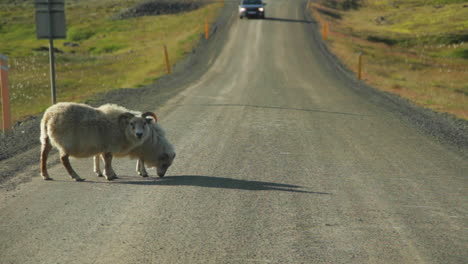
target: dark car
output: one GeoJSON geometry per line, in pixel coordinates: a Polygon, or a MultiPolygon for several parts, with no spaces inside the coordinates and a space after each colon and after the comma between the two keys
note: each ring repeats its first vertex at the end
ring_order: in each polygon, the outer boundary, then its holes
{"type": "Polygon", "coordinates": [[[263,0],[241,0],[241,2],[239,6],[239,15],[241,19],[245,17],[252,17],[265,18],[265,5],[267,5],[261,1],[263,0]]]}

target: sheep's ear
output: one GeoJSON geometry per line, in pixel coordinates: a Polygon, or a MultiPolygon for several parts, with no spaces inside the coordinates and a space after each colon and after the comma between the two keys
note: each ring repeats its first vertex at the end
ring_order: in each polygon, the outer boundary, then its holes
{"type": "Polygon", "coordinates": [[[129,120],[134,117],[134,115],[128,112],[126,113],[124,113],[119,116],[119,120],[118,118],[120,124],[128,124],[129,120]]]}

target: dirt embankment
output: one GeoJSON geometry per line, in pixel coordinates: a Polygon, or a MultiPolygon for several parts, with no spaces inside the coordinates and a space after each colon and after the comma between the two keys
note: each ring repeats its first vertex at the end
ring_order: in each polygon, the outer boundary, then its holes
{"type": "Polygon", "coordinates": [[[151,0],[137,5],[129,8],[121,12],[114,17],[117,19],[125,19],[134,17],[145,16],[150,16],[172,14],[176,14],[184,12],[192,11],[204,6],[209,1],[203,0],[180,0],[176,1],[166,0],[151,0]]]}
{"type": "Polygon", "coordinates": [[[462,0],[444,1],[394,1],[388,0],[372,1],[351,0],[347,1],[329,0],[310,1],[309,10],[321,25],[321,31],[327,24],[327,37],[325,42],[329,48],[348,68],[356,73],[358,69],[358,54],[362,54],[362,79],[371,86],[410,100],[419,106],[443,113],[448,113],[462,119],[468,120],[468,88],[466,84],[468,80],[468,34],[466,18],[468,7],[462,0]]]}

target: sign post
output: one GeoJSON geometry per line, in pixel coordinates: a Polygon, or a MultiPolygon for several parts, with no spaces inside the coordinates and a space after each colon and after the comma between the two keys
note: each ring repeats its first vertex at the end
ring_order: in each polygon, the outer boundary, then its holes
{"type": "Polygon", "coordinates": [[[8,72],[8,58],[5,56],[0,54],[0,83],[1,87],[2,107],[2,111],[3,115],[2,122],[3,131],[5,132],[11,129],[11,119],[10,106],[9,97],[8,76],[7,78],[8,72]]]}
{"type": "Polygon", "coordinates": [[[66,28],[64,6],[64,0],[35,0],[36,14],[36,21],[37,39],[49,39],[49,50],[50,70],[51,86],[52,104],[56,104],[56,94],[55,71],[55,65],[54,46],[53,39],[66,38],[66,28]]]}

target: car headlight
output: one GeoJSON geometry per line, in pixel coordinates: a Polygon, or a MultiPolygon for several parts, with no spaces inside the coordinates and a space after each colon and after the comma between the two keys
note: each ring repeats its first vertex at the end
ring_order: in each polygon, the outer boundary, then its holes
{"type": "Polygon", "coordinates": [[[239,11],[241,12],[245,12],[246,10],[246,8],[240,8],[239,11]]]}
{"type": "Polygon", "coordinates": [[[261,12],[265,11],[264,10],[264,8],[261,7],[257,9],[260,11],[261,12]]]}

